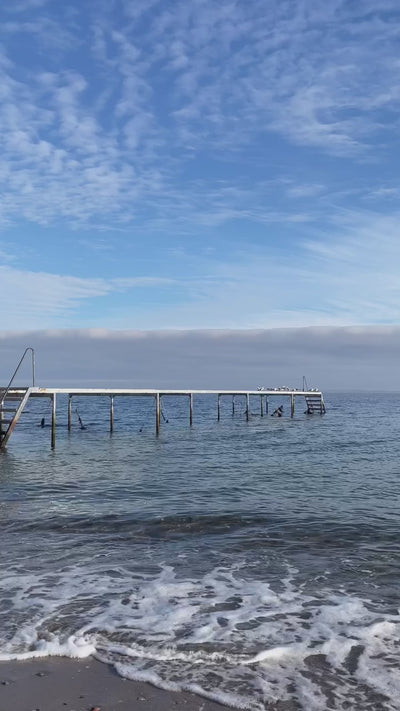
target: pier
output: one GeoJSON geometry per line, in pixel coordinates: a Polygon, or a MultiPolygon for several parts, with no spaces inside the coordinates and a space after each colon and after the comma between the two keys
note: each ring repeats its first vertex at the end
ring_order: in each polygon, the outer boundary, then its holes
{"type": "Polygon", "coordinates": [[[100,397],[107,398],[109,402],[109,432],[114,432],[115,397],[132,398],[152,398],[154,402],[154,427],[156,436],[160,434],[162,418],[162,399],[169,396],[186,398],[188,402],[188,425],[193,427],[195,415],[195,396],[200,395],[214,396],[217,422],[221,420],[221,400],[230,398],[232,416],[235,416],[235,406],[239,398],[245,403],[245,419],[250,420],[250,398],[259,400],[259,413],[261,417],[269,415],[270,397],[281,398],[289,401],[291,419],[295,416],[296,401],[302,397],[308,414],[325,414],[325,406],[322,391],[315,389],[305,390],[282,388],[247,390],[214,390],[195,389],[191,390],[145,389],[52,388],[31,386],[23,388],[0,388],[0,449],[4,449],[27,403],[30,398],[48,398],[51,403],[51,448],[56,447],[57,408],[57,395],[67,396],[67,426],[70,431],[72,427],[72,405],[74,397],[100,397]]]}
{"type": "MultiPolygon", "coordinates": [[[[217,422],[221,420],[221,399],[227,397],[231,398],[232,416],[235,416],[235,403],[237,398],[245,398],[245,419],[250,420],[250,398],[259,397],[260,416],[269,415],[269,398],[277,396],[290,399],[290,417],[294,418],[296,398],[301,397],[305,400],[307,415],[324,414],[326,410],[322,392],[315,388],[310,390],[306,385],[306,380],[303,375],[303,390],[285,387],[266,389],[262,387],[255,390],[216,390],[192,389],[188,390],[148,389],[67,388],[41,387],[35,386],[35,353],[32,347],[27,346],[7,386],[0,388],[0,450],[4,450],[30,398],[48,398],[51,403],[51,448],[55,449],[56,441],[57,411],[57,395],[64,395],[68,397],[68,431],[72,430],[72,401],[74,397],[103,397],[109,399],[109,430],[111,434],[114,430],[115,397],[140,397],[153,398],[155,403],[154,414],[156,436],[160,434],[162,414],[162,398],[168,396],[188,398],[188,424],[193,427],[194,417],[194,396],[199,395],[207,395],[216,397],[217,422]],[[24,387],[16,387],[13,383],[24,361],[29,355],[31,359],[32,377],[32,386],[24,387]]],[[[279,418],[282,414],[279,407],[275,412],[279,418]]]]}

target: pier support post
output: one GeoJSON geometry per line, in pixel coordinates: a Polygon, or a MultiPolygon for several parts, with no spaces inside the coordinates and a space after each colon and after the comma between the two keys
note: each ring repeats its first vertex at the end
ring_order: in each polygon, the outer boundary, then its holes
{"type": "Polygon", "coordinates": [[[114,396],[110,396],[110,433],[112,433],[114,428],[114,396]]]}
{"type": "Polygon", "coordinates": [[[269,409],[268,395],[267,397],[266,395],[265,413],[267,415],[268,415],[269,409]]]}
{"type": "Polygon", "coordinates": [[[292,393],[291,398],[291,418],[295,417],[294,416],[295,410],[295,397],[292,393]]]}
{"type": "Polygon", "coordinates": [[[69,395],[68,402],[68,431],[71,431],[72,423],[72,395],[69,395]]]}
{"type": "Polygon", "coordinates": [[[250,397],[248,392],[246,395],[246,418],[247,422],[249,420],[250,412],[250,397]]]}
{"type": "Polygon", "coordinates": [[[156,435],[158,436],[160,431],[161,415],[161,410],[160,393],[157,393],[156,396],[156,435]]]}
{"type": "Polygon", "coordinates": [[[189,398],[190,416],[190,426],[193,426],[193,393],[190,393],[189,398]]]}
{"type": "Polygon", "coordinates": [[[232,395],[232,417],[234,417],[235,413],[235,397],[236,396],[232,395]]]}
{"type": "Polygon", "coordinates": [[[219,422],[220,420],[220,394],[218,394],[217,405],[217,418],[219,422]]]}
{"type": "Polygon", "coordinates": [[[52,396],[52,417],[51,438],[51,448],[53,449],[55,448],[56,438],[56,395],[55,392],[52,396]]]}
{"type": "Polygon", "coordinates": [[[262,394],[260,397],[260,414],[262,418],[264,415],[264,405],[263,400],[264,402],[264,397],[262,394]]]}

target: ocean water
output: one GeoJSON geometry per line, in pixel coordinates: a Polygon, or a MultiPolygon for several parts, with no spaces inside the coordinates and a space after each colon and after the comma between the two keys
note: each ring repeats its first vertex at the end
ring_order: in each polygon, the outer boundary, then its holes
{"type": "Polygon", "coordinates": [[[233,419],[229,399],[223,402],[221,422],[217,423],[215,398],[195,397],[194,428],[189,427],[188,399],[165,398],[161,436],[154,437],[154,400],[115,398],[115,433],[108,433],[108,399],[76,399],[72,433],[66,431],[66,401],[59,397],[56,451],[50,451],[50,411],[46,401],[33,401],[17,427],[6,452],[0,455],[0,524],[1,546],[0,611],[0,659],[23,659],[45,655],[92,656],[113,665],[121,676],[149,681],[161,687],[192,690],[236,708],[285,711],[338,709],[385,711],[400,708],[400,395],[374,394],[326,395],[327,415],[305,416],[303,402],[297,402],[295,419],[290,419],[286,404],[284,418],[260,417],[259,403],[254,397],[251,420],[246,422],[243,402],[238,401],[233,419]],[[87,429],[79,429],[78,413],[87,429]]]}

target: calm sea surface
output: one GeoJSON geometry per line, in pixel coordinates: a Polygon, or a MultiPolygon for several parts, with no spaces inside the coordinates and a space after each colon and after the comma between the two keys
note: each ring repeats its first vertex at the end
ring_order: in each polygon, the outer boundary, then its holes
{"type": "Polygon", "coordinates": [[[234,419],[228,397],[223,404],[221,423],[216,422],[216,399],[195,397],[194,427],[188,428],[188,399],[165,398],[162,434],[154,437],[154,401],[115,398],[115,433],[108,433],[108,400],[76,398],[72,433],[66,429],[66,400],[58,399],[57,450],[50,451],[50,412],[47,402],[32,402],[16,429],[6,453],[0,455],[0,530],[1,540],[0,615],[0,659],[53,655],[94,656],[113,665],[122,676],[147,680],[166,688],[188,688],[238,708],[294,710],[356,709],[378,711],[400,709],[400,395],[326,395],[327,415],[306,417],[304,403],[299,401],[292,421],[286,401],[284,418],[259,417],[259,402],[254,398],[250,422],[245,422],[244,403],[238,400],[234,419]],[[78,413],[87,429],[79,429],[78,413]]]}

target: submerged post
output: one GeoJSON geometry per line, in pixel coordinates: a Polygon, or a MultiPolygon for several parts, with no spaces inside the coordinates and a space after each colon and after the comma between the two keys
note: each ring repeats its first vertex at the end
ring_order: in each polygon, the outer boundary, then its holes
{"type": "Polygon", "coordinates": [[[260,397],[260,414],[262,418],[264,416],[264,412],[263,401],[264,397],[262,394],[260,397]]]}
{"type": "Polygon", "coordinates": [[[236,396],[232,395],[232,417],[234,417],[235,413],[235,397],[236,396]]]}
{"type": "Polygon", "coordinates": [[[190,426],[194,425],[193,424],[193,393],[190,393],[189,397],[190,415],[190,426]]]}
{"type": "Polygon", "coordinates": [[[266,415],[268,415],[269,409],[268,395],[267,397],[266,395],[266,400],[265,411],[266,415]]]}
{"type": "Polygon", "coordinates": [[[110,432],[112,433],[114,428],[114,395],[110,396],[110,432]]]}
{"type": "Polygon", "coordinates": [[[291,418],[295,417],[294,416],[295,408],[295,397],[292,393],[291,398],[291,418]]]}
{"type": "Polygon", "coordinates": [[[156,434],[159,435],[160,429],[161,416],[160,397],[160,393],[157,393],[156,396],[156,434]]]}
{"type": "Polygon", "coordinates": [[[218,394],[217,407],[217,418],[219,422],[220,420],[220,394],[218,394]]]}
{"type": "Polygon", "coordinates": [[[246,393],[246,418],[247,422],[249,420],[250,412],[250,398],[249,393],[246,393]]]}
{"type": "Polygon", "coordinates": [[[69,395],[68,402],[68,431],[70,431],[72,426],[72,395],[69,395]]]}
{"type": "Polygon", "coordinates": [[[52,396],[52,418],[51,439],[51,448],[53,449],[55,448],[56,436],[56,395],[55,392],[52,396]]]}

